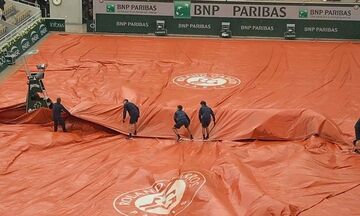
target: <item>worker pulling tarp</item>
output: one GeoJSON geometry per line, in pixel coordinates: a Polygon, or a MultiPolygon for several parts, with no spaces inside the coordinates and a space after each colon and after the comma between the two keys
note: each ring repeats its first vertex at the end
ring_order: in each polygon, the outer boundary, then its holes
{"type": "Polygon", "coordinates": [[[233,40],[122,37],[97,35],[93,36],[54,34],[41,43],[39,53],[28,59],[31,69],[41,62],[47,62],[46,79],[47,94],[52,98],[61,98],[61,104],[72,114],[66,121],[67,133],[54,132],[51,109],[43,108],[27,113],[24,106],[27,90],[25,73],[22,69],[0,84],[0,168],[0,215],[241,215],[341,215],[360,214],[360,209],[354,198],[360,196],[359,155],[343,152],[353,148],[352,143],[355,138],[354,126],[359,117],[358,109],[360,102],[359,45],[347,42],[255,41],[233,40]],[[175,127],[181,137],[193,135],[194,141],[184,139],[180,144],[174,134],[174,115],[179,104],[187,116],[189,130],[175,127]],[[130,110],[128,102],[134,104],[130,110]],[[129,135],[135,139],[124,139],[129,135]]]}

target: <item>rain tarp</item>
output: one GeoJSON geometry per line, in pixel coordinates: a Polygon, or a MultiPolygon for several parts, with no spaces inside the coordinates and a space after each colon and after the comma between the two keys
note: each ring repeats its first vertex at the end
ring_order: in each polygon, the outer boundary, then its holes
{"type": "MultiPolygon", "coordinates": [[[[360,44],[347,42],[274,41],[137,37],[90,35],[53,34],[40,44],[39,53],[28,59],[32,71],[38,63],[49,63],[44,82],[49,96],[54,99],[59,96],[72,115],[67,121],[68,133],[52,132],[51,110],[41,109],[26,115],[24,104],[26,98],[27,82],[24,70],[19,70],[0,85],[0,215],[209,215],[213,216],[238,215],[250,216],[283,215],[360,215],[360,207],[357,200],[360,195],[360,156],[350,153],[354,136],[354,124],[359,119],[360,91],[360,44]],[[190,128],[196,137],[194,141],[176,142],[172,130],[174,113],[178,104],[183,105],[191,120],[190,128]],[[124,97],[135,103],[140,107],[138,138],[132,140],[125,139],[129,124],[121,122],[124,97]],[[198,118],[199,102],[204,99],[216,114],[217,124],[212,129],[209,143],[201,141],[201,128],[198,118]]],[[[182,136],[189,135],[182,129],[182,136]]]]}

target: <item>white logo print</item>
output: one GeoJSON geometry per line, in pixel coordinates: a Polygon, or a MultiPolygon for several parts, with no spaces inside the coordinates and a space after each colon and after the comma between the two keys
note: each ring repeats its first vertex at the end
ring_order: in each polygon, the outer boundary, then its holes
{"type": "Polygon", "coordinates": [[[0,67],[2,67],[6,62],[5,56],[2,55],[2,52],[0,55],[0,67]]]}
{"type": "Polygon", "coordinates": [[[36,31],[32,31],[30,35],[30,37],[33,43],[34,43],[39,40],[39,36],[36,31]]]}
{"type": "Polygon", "coordinates": [[[21,54],[19,48],[17,46],[13,46],[10,51],[14,56],[15,54],[15,57],[21,56],[19,55],[21,54]]]}
{"type": "Polygon", "coordinates": [[[47,31],[47,27],[43,24],[42,23],[39,27],[39,31],[41,35],[42,36],[46,34],[48,30],[47,31]]]}
{"type": "Polygon", "coordinates": [[[187,207],[189,206],[194,198],[206,181],[205,177],[201,173],[193,171],[188,171],[180,174],[180,176],[169,181],[163,180],[156,182],[150,187],[129,192],[122,194],[114,200],[113,205],[114,207],[120,214],[128,216],[133,215],[140,216],[153,215],[151,216],[170,215],[176,215],[183,211],[187,207]]]}
{"type": "Polygon", "coordinates": [[[198,74],[192,74],[179,76],[174,78],[173,81],[176,84],[180,86],[192,88],[203,89],[221,89],[234,87],[240,84],[242,82],[237,78],[232,76],[221,74],[214,74],[200,73],[198,74]]]}
{"type": "Polygon", "coordinates": [[[27,40],[29,39],[23,38],[21,41],[21,47],[23,51],[26,51],[31,45],[29,41],[27,40]]]}

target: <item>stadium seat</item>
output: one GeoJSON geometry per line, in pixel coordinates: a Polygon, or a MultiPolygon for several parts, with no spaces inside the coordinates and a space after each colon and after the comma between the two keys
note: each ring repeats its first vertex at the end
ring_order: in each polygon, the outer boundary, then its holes
{"type": "Polygon", "coordinates": [[[16,6],[12,3],[9,3],[5,4],[4,12],[4,16],[7,17],[11,15],[16,12],[15,7],[16,6]]]}
{"type": "Polygon", "coordinates": [[[30,11],[28,10],[25,10],[21,11],[14,15],[14,16],[11,22],[12,24],[17,25],[22,22],[29,17],[30,17],[30,11]]]}
{"type": "Polygon", "coordinates": [[[6,33],[6,29],[7,27],[1,24],[0,25],[0,36],[1,36],[6,33]]]}

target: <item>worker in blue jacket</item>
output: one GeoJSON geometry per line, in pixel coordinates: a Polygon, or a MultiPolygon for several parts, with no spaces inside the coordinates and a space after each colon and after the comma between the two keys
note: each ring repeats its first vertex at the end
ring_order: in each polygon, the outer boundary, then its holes
{"type": "Polygon", "coordinates": [[[140,112],[138,107],[127,99],[126,98],[123,102],[124,106],[123,113],[123,122],[125,122],[126,116],[126,115],[128,112],[130,117],[129,126],[129,134],[128,138],[130,139],[133,138],[133,135],[137,136],[137,123],[140,116],[140,112]]]}
{"type": "Polygon", "coordinates": [[[215,117],[215,115],[213,111],[210,107],[208,107],[205,101],[201,101],[200,103],[201,107],[199,111],[199,119],[202,126],[202,131],[203,139],[205,140],[209,139],[209,126],[211,122],[211,118],[212,118],[214,122],[214,126],[216,124],[215,117]]]}
{"type": "Polygon", "coordinates": [[[0,20],[2,20],[6,21],[6,18],[4,14],[5,8],[5,6],[4,6],[6,2],[4,1],[6,0],[0,0],[0,20]]]}
{"type": "Polygon", "coordinates": [[[52,115],[54,123],[54,132],[57,132],[58,128],[59,123],[60,124],[62,128],[63,132],[67,132],[65,125],[65,122],[62,115],[62,112],[64,112],[68,115],[70,115],[70,113],[61,103],[61,98],[57,98],[56,103],[52,104],[52,115]]]}
{"type": "Polygon", "coordinates": [[[355,140],[353,142],[354,146],[354,150],[355,152],[360,154],[360,118],[356,123],[354,127],[355,131],[355,140]]]}
{"type": "Polygon", "coordinates": [[[190,135],[190,138],[192,141],[193,137],[189,128],[190,123],[190,119],[187,114],[183,111],[183,107],[182,105],[178,105],[177,107],[177,111],[175,112],[174,117],[175,125],[173,126],[173,130],[177,137],[177,140],[178,142],[181,138],[177,130],[179,129],[183,126],[185,127],[190,135]]]}

